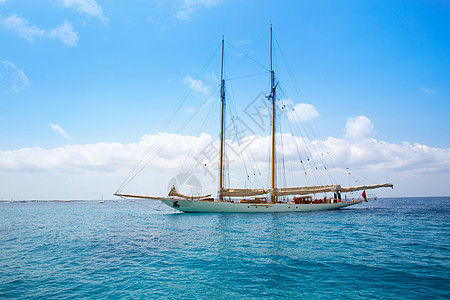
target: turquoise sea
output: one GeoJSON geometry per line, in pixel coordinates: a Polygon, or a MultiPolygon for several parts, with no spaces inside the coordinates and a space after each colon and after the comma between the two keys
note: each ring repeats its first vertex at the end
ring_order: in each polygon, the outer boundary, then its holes
{"type": "Polygon", "coordinates": [[[433,298],[450,299],[450,198],[403,198],[381,199],[339,211],[307,213],[245,214],[192,214],[176,213],[158,203],[142,201],[117,201],[0,203],[0,299],[44,298],[49,299],[83,298],[92,299],[117,298],[149,299],[158,298],[191,299],[270,298],[324,298],[329,299],[368,298],[401,299],[433,298]]]}

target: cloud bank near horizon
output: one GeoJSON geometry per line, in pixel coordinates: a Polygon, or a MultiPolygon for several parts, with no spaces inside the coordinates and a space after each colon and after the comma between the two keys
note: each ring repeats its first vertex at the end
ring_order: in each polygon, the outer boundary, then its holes
{"type": "MultiPolygon", "coordinates": [[[[10,194],[15,198],[68,199],[93,198],[102,190],[112,195],[133,169],[144,169],[126,189],[136,193],[159,195],[166,195],[167,184],[173,176],[184,171],[197,175],[202,182],[204,191],[210,193],[217,188],[218,146],[217,138],[205,133],[198,136],[180,135],[168,133],[159,133],[151,135],[143,135],[139,141],[130,143],[110,142],[100,142],[93,144],[75,144],[47,149],[36,147],[0,151],[0,179],[7,184],[0,197],[10,194]],[[137,161],[142,158],[142,163],[137,166],[137,161]]],[[[283,149],[284,162],[293,181],[286,181],[288,186],[295,184],[324,184],[308,180],[336,173],[338,182],[344,186],[364,184],[393,182],[396,190],[376,192],[389,196],[432,195],[449,195],[450,191],[446,180],[450,175],[450,148],[437,148],[417,143],[404,142],[395,144],[373,138],[374,125],[365,115],[347,119],[343,137],[329,137],[325,139],[310,140],[288,134],[278,135],[277,139],[283,138],[283,149]],[[299,149],[316,149],[300,157],[299,149]],[[358,174],[350,181],[348,173],[358,174]],[[303,144],[303,148],[296,145],[303,144]]],[[[266,185],[269,167],[268,162],[271,136],[250,135],[241,139],[239,143],[231,140],[227,141],[231,182],[229,186],[241,187],[244,182],[266,185]],[[245,165],[241,157],[246,157],[248,161],[245,165]]],[[[53,125],[55,132],[64,136],[61,126],[53,125]]]]}
{"type": "MultiPolygon", "coordinates": [[[[217,141],[209,135],[204,133],[199,136],[194,136],[160,133],[153,135],[143,135],[140,141],[128,144],[99,142],[94,144],[76,145],[70,145],[49,149],[37,147],[25,148],[14,150],[0,151],[0,170],[8,172],[46,172],[88,174],[121,173],[131,169],[138,159],[143,153],[148,152],[148,159],[152,159],[148,164],[147,168],[165,172],[173,172],[181,168],[189,158],[189,153],[199,153],[212,145],[217,145],[217,141]]],[[[299,161],[295,143],[304,143],[306,148],[317,149],[323,149],[321,154],[310,153],[311,159],[320,158],[316,156],[328,152],[338,161],[344,162],[349,167],[359,170],[383,170],[387,172],[398,172],[438,174],[450,173],[450,149],[430,147],[419,143],[408,143],[394,144],[372,138],[374,124],[366,117],[361,116],[348,119],[345,133],[343,138],[328,137],[324,140],[309,140],[305,138],[295,137],[289,134],[283,134],[285,163],[299,161]]],[[[241,149],[243,144],[248,144],[248,151],[254,156],[255,162],[261,166],[267,164],[267,154],[265,150],[269,144],[270,137],[253,136],[244,137],[239,146],[236,142],[229,141],[229,148],[234,149],[241,149]]],[[[52,128],[57,132],[70,139],[66,132],[61,132],[59,125],[51,124],[52,128]]],[[[233,167],[243,167],[237,164],[233,167]]],[[[190,163],[196,163],[191,159],[190,163]]]]}

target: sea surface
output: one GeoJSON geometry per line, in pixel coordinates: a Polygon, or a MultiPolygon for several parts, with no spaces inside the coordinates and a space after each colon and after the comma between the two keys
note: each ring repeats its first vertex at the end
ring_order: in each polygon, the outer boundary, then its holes
{"type": "Polygon", "coordinates": [[[91,299],[120,298],[147,299],[161,298],[182,299],[291,298],[359,299],[368,298],[399,299],[450,299],[450,197],[440,198],[402,198],[382,199],[336,211],[300,213],[194,214],[177,213],[160,203],[143,201],[115,201],[0,203],[0,298],[31,299],[35,298],[56,299],[78,298],[91,299]]]}

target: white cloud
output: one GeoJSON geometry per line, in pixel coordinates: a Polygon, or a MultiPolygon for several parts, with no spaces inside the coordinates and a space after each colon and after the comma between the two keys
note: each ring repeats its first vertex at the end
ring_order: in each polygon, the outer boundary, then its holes
{"type": "Polygon", "coordinates": [[[66,20],[64,20],[64,24],[60,25],[55,28],[48,31],[48,36],[61,40],[64,44],[68,46],[73,47],[77,46],[78,42],[78,38],[77,33],[73,31],[73,26],[66,20]]]}
{"type": "Polygon", "coordinates": [[[175,4],[176,10],[175,17],[178,19],[187,21],[191,19],[192,15],[199,9],[203,7],[207,7],[206,8],[214,6],[219,4],[223,1],[221,0],[182,0],[175,4]]]}
{"type": "MultiPolygon", "coordinates": [[[[84,174],[101,174],[108,172],[130,171],[140,154],[147,152],[150,146],[154,144],[147,157],[155,158],[149,167],[160,171],[178,169],[193,145],[197,145],[196,149],[199,153],[211,140],[211,136],[203,133],[198,137],[161,133],[156,135],[144,135],[139,142],[126,144],[118,143],[108,143],[100,142],[95,144],[71,145],[50,149],[45,149],[38,147],[20,149],[16,150],[0,151],[0,171],[7,171],[30,172],[36,171],[43,172],[54,172],[84,174]],[[165,150],[160,153],[161,149],[165,150]]],[[[49,124],[53,129],[67,138],[67,134],[58,124],[49,124]]]]}
{"type": "Polygon", "coordinates": [[[73,31],[73,27],[68,20],[64,20],[64,24],[59,25],[52,29],[46,29],[48,30],[41,29],[34,25],[29,25],[29,22],[25,19],[16,15],[12,15],[8,17],[4,18],[0,14],[0,28],[18,35],[20,37],[32,43],[36,38],[50,37],[51,38],[58,39],[67,46],[72,47],[77,46],[78,42],[78,34],[73,31]]]}
{"type": "Polygon", "coordinates": [[[106,23],[110,20],[104,16],[102,7],[94,0],[59,0],[59,1],[63,6],[77,9],[80,13],[84,13],[98,18],[102,21],[106,23]]]}
{"type": "Polygon", "coordinates": [[[359,117],[349,118],[346,123],[344,137],[351,140],[362,140],[366,139],[370,137],[374,134],[374,126],[370,119],[365,116],[357,116],[359,117]]]}
{"type": "MultiPolygon", "coordinates": [[[[153,144],[149,156],[154,158],[148,168],[159,171],[174,171],[182,166],[193,145],[195,145],[193,153],[199,153],[207,147],[216,142],[207,134],[202,134],[198,137],[161,133],[160,134],[143,136],[139,142],[126,144],[118,143],[101,143],[81,145],[69,145],[62,147],[50,149],[45,149],[37,147],[16,150],[0,151],[0,169],[12,171],[52,171],[86,173],[91,172],[105,172],[125,170],[135,163],[139,153],[143,153],[153,144]]],[[[450,149],[434,148],[417,143],[408,143],[394,144],[372,139],[356,142],[330,137],[325,140],[317,140],[311,141],[305,138],[295,137],[289,134],[283,134],[284,144],[283,151],[286,163],[298,162],[295,144],[304,143],[306,148],[333,152],[333,158],[345,162],[347,166],[357,169],[378,169],[388,172],[450,172],[450,149]]],[[[248,149],[253,153],[253,157],[258,164],[267,165],[267,147],[270,143],[270,137],[250,136],[242,139],[241,144],[251,141],[248,149]]],[[[232,166],[243,168],[242,164],[237,161],[236,151],[230,151],[232,166]]],[[[51,124],[52,128],[57,132],[68,137],[64,130],[56,124],[51,124]]],[[[305,154],[304,158],[318,159],[321,153],[305,154]]],[[[230,149],[240,149],[239,145],[229,140],[228,144],[230,149]]]]}
{"type": "Polygon", "coordinates": [[[49,126],[53,129],[55,133],[57,133],[61,134],[64,138],[68,140],[72,140],[72,139],[67,133],[64,129],[57,124],[50,123],[49,126]]]}
{"type": "Polygon", "coordinates": [[[12,15],[4,19],[0,14],[0,27],[6,30],[14,33],[30,42],[33,42],[35,37],[41,37],[45,35],[45,30],[39,28],[33,25],[29,25],[27,20],[16,15],[12,15]]]}
{"type": "MultiPolygon", "coordinates": [[[[403,180],[408,177],[412,177],[416,176],[427,177],[428,184],[433,186],[433,182],[443,176],[450,177],[450,149],[434,148],[417,143],[412,144],[407,142],[396,144],[370,139],[360,142],[350,142],[340,139],[329,139],[324,142],[328,149],[333,149],[338,144],[341,148],[341,152],[337,156],[340,160],[345,162],[351,168],[367,175],[372,174],[383,174],[384,180],[395,181],[403,180]]],[[[433,190],[428,191],[423,189],[419,180],[412,179],[404,189],[415,190],[421,190],[422,194],[429,193],[433,193],[433,190]]],[[[435,186],[436,190],[446,188],[448,193],[450,190],[445,186],[435,186]]]]}
{"type": "Polygon", "coordinates": [[[304,122],[310,120],[319,116],[318,112],[312,104],[306,103],[297,103],[294,105],[292,99],[280,99],[278,105],[282,111],[286,113],[289,119],[290,120],[296,122],[304,122]]]}
{"type": "Polygon", "coordinates": [[[6,89],[10,89],[13,91],[17,92],[29,86],[29,80],[23,71],[15,66],[12,62],[5,60],[0,60],[0,86],[6,89]]]}
{"type": "Polygon", "coordinates": [[[198,93],[203,94],[209,95],[211,90],[212,89],[208,86],[205,86],[202,80],[199,79],[197,80],[194,79],[188,75],[183,79],[184,84],[188,85],[193,91],[198,93]]]}

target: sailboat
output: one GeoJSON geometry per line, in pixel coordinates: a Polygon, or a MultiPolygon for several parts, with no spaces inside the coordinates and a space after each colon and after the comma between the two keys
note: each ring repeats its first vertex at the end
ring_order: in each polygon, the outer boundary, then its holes
{"type": "Polygon", "coordinates": [[[362,203],[366,198],[365,190],[387,187],[393,188],[393,183],[387,183],[344,187],[338,184],[289,187],[278,187],[276,180],[277,169],[276,160],[276,129],[275,122],[277,106],[276,101],[277,84],[275,82],[275,74],[272,63],[272,25],[270,31],[270,92],[267,97],[271,104],[271,132],[270,187],[262,189],[246,188],[236,188],[226,187],[224,179],[225,155],[225,122],[224,114],[226,98],[225,93],[224,66],[224,38],[221,43],[222,55],[220,87],[221,117],[219,176],[219,189],[216,197],[212,197],[212,194],[191,196],[180,193],[173,185],[168,195],[164,197],[127,194],[117,191],[114,196],[156,200],[160,201],[170,207],[183,212],[194,213],[237,213],[252,212],[256,213],[295,212],[303,212],[335,210],[362,203]],[[341,194],[362,191],[361,197],[348,199],[341,194]],[[316,194],[325,195],[331,193],[332,197],[325,196],[317,198],[316,194]]]}

